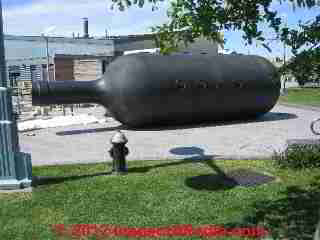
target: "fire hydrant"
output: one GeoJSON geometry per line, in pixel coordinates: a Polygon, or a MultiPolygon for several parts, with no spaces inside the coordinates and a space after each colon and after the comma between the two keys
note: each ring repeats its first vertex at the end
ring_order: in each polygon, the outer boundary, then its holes
{"type": "Polygon", "coordinates": [[[112,172],[116,173],[117,174],[126,174],[127,172],[126,159],[125,159],[129,152],[128,148],[125,145],[128,141],[124,134],[120,131],[118,131],[111,139],[112,148],[108,151],[113,160],[113,167],[112,172]]]}

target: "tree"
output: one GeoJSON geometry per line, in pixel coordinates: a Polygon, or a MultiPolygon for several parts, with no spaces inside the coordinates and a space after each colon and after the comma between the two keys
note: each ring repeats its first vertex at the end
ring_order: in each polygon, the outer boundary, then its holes
{"type": "Polygon", "coordinates": [[[303,86],[305,83],[310,82],[318,82],[319,84],[320,76],[320,48],[316,48],[316,49],[303,50],[300,54],[298,54],[281,70],[284,72],[288,72],[292,74],[297,80],[300,86],[303,86]]]}
{"type": "MultiPolygon", "coordinates": [[[[224,30],[237,30],[242,32],[246,45],[257,43],[270,51],[270,40],[279,40],[287,44],[292,50],[294,57],[289,64],[280,68],[281,72],[289,72],[298,77],[308,80],[317,76],[310,76],[309,67],[307,71],[297,65],[304,61],[319,62],[320,32],[320,13],[314,20],[304,23],[300,22],[298,28],[290,29],[282,24],[283,20],[277,11],[271,9],[272,0],[170,0],[171,7],[168,12],[169,22],[160,26],[153,27],[153,31],[156,35],[156,41],[161,53],[168,54],[178,48],[180,42],[184,42],[186,45],[193,42],[197,37],[204,37],[222,44],[226,41],[221,33],[224,30]],[[260,23],[266,25],[268,29],[273,31],[276,37],[271,39],[264,35],[265,32],[260,23]]],[[[301,8],[319,8],[320,1],[316,0],[278,0],[280,5],[287,1],[292,4],[293,10],[298,7],[301,8]]],[[[140,7],[144,6],[146,0],[112,0],[113,4],[112,9],[115,5],[122,11],[131,6],[136,5],[140,7]]],[[[166,0],[147,0],[153,5],[153,10],[157,8],[158,3],[166,0]]],[[[314,68],[311,72],[315,74],[319,74],[319,65],[313,64],[314,68]]]]}
{"type": "Polygon", "coordinates": [[[299,23],[299,26],[301,30],[300,32],[296,30],[282,29],[282,34],[281,39],[290,46],[291,46],[294,56],[290,62],[280,70],[283,72],[288,72],[292,74],[297,80],[299,84],[303,86],[307,82],[311,81],[315,82],[315,81],[319,82],[320,78],[320,15],[318,15],[315,20],[310,23],[303,24],[299,23]]]}

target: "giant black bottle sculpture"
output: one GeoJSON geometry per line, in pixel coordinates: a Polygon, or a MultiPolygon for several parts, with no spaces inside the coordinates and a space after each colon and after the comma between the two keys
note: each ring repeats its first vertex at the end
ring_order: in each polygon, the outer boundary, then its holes
{"type": "Polygon", "coordinates": [[[258,116],[266,113],[271,110],[278,100],[280,93],[280,79],[276,69],[270,62],[260,56],[234,55],[206,56],[207,55],[191,56],[187,55],[169,56],[139,55],[121,56],[109,65],[103,77],[94,81],[57,81],[49,82],[41,81],[33,83],[33,105],[67,104],[84,103],[99,103],[106,107],[119,122],[131,127],[142,127],[150,125],[196,123],[207,121],[244,119],[258,116]]]}

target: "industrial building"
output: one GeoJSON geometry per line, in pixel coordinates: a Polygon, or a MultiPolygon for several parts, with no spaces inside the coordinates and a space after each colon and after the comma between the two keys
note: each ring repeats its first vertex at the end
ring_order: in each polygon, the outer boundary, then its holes
{"type": "MultiPolygon", "coordinates": [[[[153,34],[119,36],[107,36],[97,39],[90,37],[88,26],[88,19],[84,18],[83,24],[84,32],[82,37],[59,37],[37,36],[5,36],[5,54],[7,63],[8,81],[8,85],[14,89],[15,102],[19,105],[19,109],[23,108],[26,110],[31,110],[31,97],[32,81],[43,81],[76,80],[78,81],[95,80],[103,75],[109,63],[119,56],[129,54],[131,52],[148,50],[155,51],[156,47],[153,34]]],[[[194,54],[201,53],[218,54],[218,45],[203,39],[200,39],[186,48],[181,45],[181,52],[194,54]]]]}
{"type": "Polygon", "coordinates": [[[22,108],[25,112],[31,109],[31,96],[32,82],[36,81],[83,80],[94,80],[102,76],[106,69],[107,65],[117,57],[122,55],[125,51],[149,48],[154,48],[155,46],[152,35],[109,37],[98,39],[94,39],[90,37],[88,29],[88,21],[85,17],[84,22],[84,33],[82,37],[73,37],[69,38],[65,37],[29,36],[5,36],[5,51],[8,79],[8,85],[13,88],[14,104],[19,105],[18,113],[22,108]]]}
{"type": "Polygon", "coordinates": [[[114,51],[114,44],[112,40],[81,39],[63,38],[45,38],[40,36],[36,37],[22,36],[5,36],[5,44],[8,78],[8,84],[15,90],[14,95],[19,98],[19,101],[25,103],[30,107],[31,105],[31,91],[32,81],[49,80],[47,81],[70,80],[93,80],[101,76],[108,63],[120,54],[114,51]]]}

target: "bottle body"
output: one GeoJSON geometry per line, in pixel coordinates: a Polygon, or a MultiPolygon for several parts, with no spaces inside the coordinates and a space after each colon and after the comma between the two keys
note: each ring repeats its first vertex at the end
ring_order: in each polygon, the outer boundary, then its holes
{"type": "MultiPolygon", "coordinates": [[[[257,56],[232,55],[214,56],[162,56],[132,55],[120,57],[109,65],[103,78],[98,80],[82,83],[81,88],[74,87],[73,93],[67,90],[63,95],[61,89],[54,88],[59,91],[47,91],[49,96],[57,96],[50,104],[66,102],[66,95],[71,96],[68,100],[93,102],[102,104],[109,110],[116,119],[126,125],[134,127],[141,127],[150,125],[195,123],[207,121],[241,119],[260,115],[269,111],[276,103],[280,94],[280,79],[274,66],[266,60],[257,56]],[[59,95],[65,97],[59,99],[59,95]]],[[[37,102],[45,102],[39,94],[35,93],[37,102]]],[[[75,87],[78,82],[73,81],[75,87]]],[[[76,103],[71,101],[67,103],[76,103]]]]}

